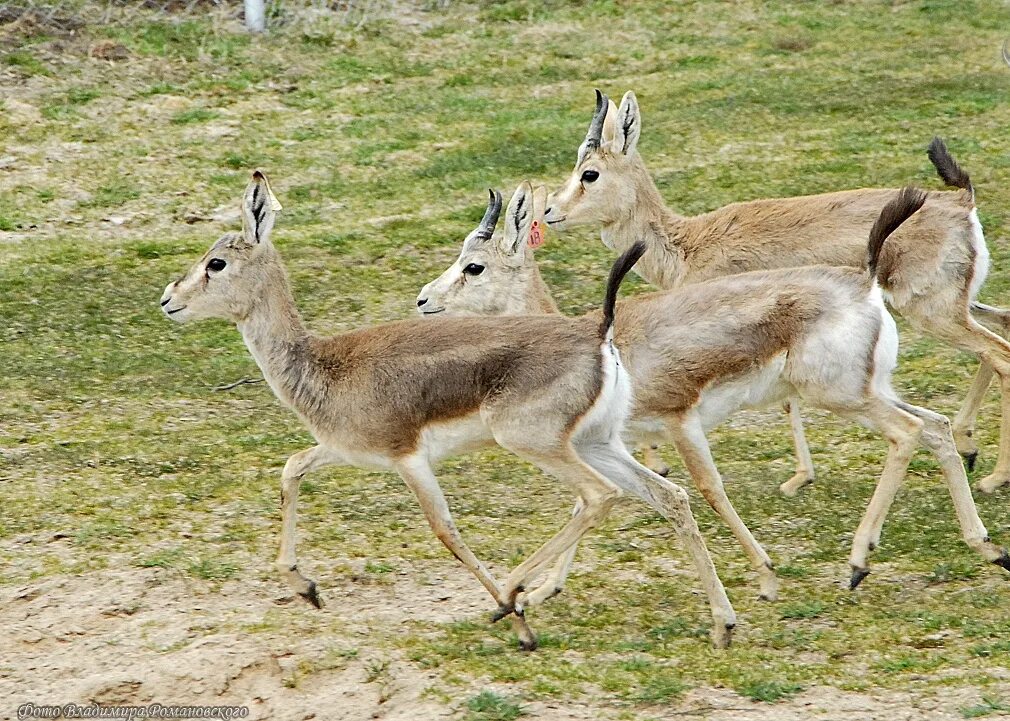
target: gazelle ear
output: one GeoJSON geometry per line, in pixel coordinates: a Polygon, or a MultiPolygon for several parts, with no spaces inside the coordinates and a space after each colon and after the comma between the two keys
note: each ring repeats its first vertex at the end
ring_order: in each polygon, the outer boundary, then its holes
{"type": "Polygon", "coordinates": [[[535,187],[532,192],[533,198],[533,207],[534,221],[543,224],[546,210],[548,191],[546,186],[541,185],[535,187]]]}
{"type": "Polygon", "coordinates": [[[624,96],[620,106],[614,114],[615,121],[614,134],[611,146],[612,150],[626,155],[630,155],[635,152],[640,135],[641,123],[640,112],[636,97],[632,91],[628,91],[624,96]]]}
{"type": "Polygon", "coordinates": [[[535,249],[544,244],[545,214],[546,209],[548,192],[546,187],[541,185],[533,188],[533,223],[528,238],[527,243],[529,247],[535,249]]]}
{"type": "Polygon", "coordinates": [[[269,242],[270,233],[274,224],[276,211],[281,210],[281,205],[271,191],[267,178],[261,171],[255,170],[244,195],[242,211],[244,239],[251,245],[269,242]]]}
{"type": "Polygon", "coordinates": [[[602,133],[601,137],[603,145],[612,146],[614,142],[617,125],[617,120],[618,108],[612,100],[608,98],[607,103],[608,107],[604,121],[602,133]]]}
{"type": "Polygon", "coordinates": [[[527,180],[518,186],[511,199],[506,212],[504,233],[499,248],[500,254],[507,264],[514,266],[521,265],[525,258],[525,249],[534,219],[534,194],[531,185],[527,180]]]}

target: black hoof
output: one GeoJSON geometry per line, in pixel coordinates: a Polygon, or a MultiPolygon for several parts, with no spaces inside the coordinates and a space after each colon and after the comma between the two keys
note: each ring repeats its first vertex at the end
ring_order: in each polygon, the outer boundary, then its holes
{"type": "Polygon", "coordinates": [[[491,615],[491,623],[496,623],[515,612],[515,607],[511,604],[507,606],[502,605],[491,615]]]}
{"type": "Polygon", "coordinates": [[[664,478],[668,478],[671,471],[668,467],[665,467],[661,469],[656,471],[658,475],[659,475],[664,478]]]}
{"type": "Polygon", "coordinates": [[[556,587],[551,593],[545,600],[547,600],[555,597],[561,594],[564,588],[560,587],[556,587]]]}
{"type": "Polygon", "coordinates": [[[865,578],[870,575],[870,571],[866,569],[854,569],[850,579],[850,590],[856,589],[865,578]]]}
{"type": "Polygon", "coordinates": [[[994,564],[1000,566],[1006,570],[1010,571],[1010,554],[1009,556],[1005,550],[1003,554],[1000,558],[993,561],[994,564]]]}
{"type": "Polygon", "coordinates": [[[519,641],[519,647],[521,651],[526,652],[530,652],[535,651],[538,647],[538,643],[537,639],[533,636],[532,640],[528,641],[521,639],[519,641]]]}
{"type": "Polygon", "coordinates": [[[974,451],[970,453],[963,454],[964,461],[966,465],[968,473],[973,472],[975,467],[978,456],[978,451],[974,451]]]}
{"type": "Polygon", "coordinates": [[[317,592],[317,586],[314,581],[310,581],[308,590],[305,592],[299,592],[298,596],[300,596],[318,609],[322,609],[322,604],[317,592]]]}

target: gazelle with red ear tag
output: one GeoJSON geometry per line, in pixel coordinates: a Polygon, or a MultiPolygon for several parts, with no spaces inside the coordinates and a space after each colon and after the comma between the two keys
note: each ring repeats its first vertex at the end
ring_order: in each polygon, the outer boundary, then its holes
{"type": "MultiPolygon", "coordinates": [[[[868,575],[868,553],[879,543],[882,524],[916,445],[921,442],[939,461],[966,543],[986,559],[1010,570],[1010,557],[990,540],[977,513],[946,417],[901,401],[891,388],[890,378],[898,356],[895,324],[884,308],[877,281],[889,236],[918,213],[927,194],[907,188],[883,208],[864,245],[868,269],[815,266],[775,271],[759,271],[700,282],[679,290],[636,296],[618,303],[614,338],[633,382],[633,417],[626,427],[626,438],[640,443],[658,438],[673,441],[701,494],[734,533],[759,579],[761,597],[774,600],[778,586],[770,558],[732,507],[704,434],[741,408],[767,406],[792,394],[810,403],[880,431],[891,447],[877,489],[854,538],[850,560],[853,588],[868,575]]],[[[520,258],[490,262],[485,272],[496,281],[442,296],[429,284],[425,291],[447,316],[485,313],[487,308],[516,308],[519,313],[554,305],[528,248],[520,258]],[[507,305],[485,296],[501,291],[511,298],[507,305]]],[[[526,602],[532,606],[560,590],[575,552],[574,545],[548,582],[530,593],[526,602]]],[[[503,248],[514,248],[527,229],[510,216],[506,221],[503,248]]],[[[523,206],[516,199],[529,193],[528,183],[518,187],[509,210],[523,206]]]]}

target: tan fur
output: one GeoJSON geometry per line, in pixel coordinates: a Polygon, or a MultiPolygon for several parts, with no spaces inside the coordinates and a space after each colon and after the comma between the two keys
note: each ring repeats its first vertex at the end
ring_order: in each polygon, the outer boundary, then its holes
{"type": "MultiPolygon", "coordinates": [[[[668,516],[692,553],[712,609],[714,644],[728,645],[735,617],[687,504],[687,493],[636,463],[619,441],[631,402],[627,376],[610,341],[611,326],[592,318],[569,319],[556,315],[507,318],[456,318],[437,324],[416,320],[395,322],[324,338],[309,333],[299,317],[279,254],[270,241],[276,203],[265,177],[257,171],[244,196],[242,236],[226,235],[181,279],[168,285],[161,300],[165,313],[178,322],[213,317],[234,321],[277,398],[295,410],[319,444],[290,458],[282,476],[282,539],[276,566],[296,591],[318,607],[316,585],[298,571],[295,550],[297,499],[300,480],[308,471],[336,463],[397,471],[411,488],[437,537],[467,567],[499,604],[499,617],[511,615],[522,645],[530,650],[536,642],[522,615],[521,591],[608,514],[625,489],[654,499],[656,508],[668,516]],[[500,584],[461,539],[430,465],[441,458],[496,443],[568,484],[579,496],[581,510],[500,584]]],[[[642,252],[639,247],[619,260],[610,276],[604,309],[611,312],[619,283],[642,252]]],[[[502,201],[495,193],[479,234],[489,239],[502,201]]]]}
{"type": "MultiPolygon", "coordinates": [[[[898,195],[897,189],[862,189],[791,198],[755,200],[728,205],[703,215],[684,217],[667,208],[637,151],[641,119],[634,93],[628,92],[618,108],[610,101],[599,147],[583,143],[576,167],[568,181],[548,198],[547,222],[557,229],[582,225],[600,227],[602,242],[618,251],[639,240],[650,247],[637,268],[639,275],[660,288],[670,289],[732,273],[818,264],[859,267],[865,263],[867,232],[883,206],[898,195]],[[596,181],[587,182],[586,171],[600,173],[596,181]]],[[[970,183],[939,141],[934,141],[929,154],[946,179],[967,186],[955,191],[930,191],[924,208],[891,236],[880,259],[879,280],[891,307],[919,329],[979,355],[983,362],[976,385],[991,378],[991,365],[1000,377],[1004,397],[999,459],[993,474],[979,483],[987,492],[1010,480],[1010,345],[981,328],[971,314],[973,300],[989,267],[978,258],[989,255],[979,231],[970,183]],[[938,142],[942,157],[934,155],[938,142]]],[[[973,461],[978,450],[971,438],[982,392],[974,388],[954,423],[959,450],[973,461]]]]}
{"type": "MultiPolygon", "coordinates": [[[[1003,558],[1000,550],[986,541],[945,418],[896,400],[889,383],[897,348],[893,324],[867,271],[853,267],[809,266],[800,268],[757,271],[703,281],[672,292],[653,293],[618,302],[613,337],[633,381],[635,402],[630,434],[638,441],[656,436],[658,426],[666,429],[703,496],[738,537],[761,581],[762,596],[774,599],[778,586],[768,557],[731,505],[708,450],[703,431],[742,407],[778,402],[795,393],[812,403],[880,429],[894,446],[881,478],[882,490],[868,510],[850,556],[856,578],[865,571],[867,550],[879,541],[879,529],[918,437],[941,459],[945,476],[956,499],[965,541],[991,561],[1003,558]]],[[[439,281],[429,283],[421,293],[448,315],[477,313],[500,305],[485,296],[497,292],[510,296],[517,311],[544,306],[539,270],[531,252],[525,250],[522,257],[498,260],[510,273],[489,265],[487,284],[441,295],[439,281]],[[521,271],[519,290],[505,287],[521,271]]],[[[913,220],[924,199],[923,193],[907,188],[884,208],[861,250],[878,269],[893,229],[913,220]]],[[[530,594],[532,598],[543,598],[561,586],[574,555],[574,546],[556,569],[553,579],[530,594]]],[[[530,227],[506,224],[504,246],[514,248],[530,227]]],[[[801,465],[810,463],[806,447],[797,450],[801,465]]],[[[518,197],[526,192],[526,183],[515,192],[518,197]]],[[[453,276],[455,265],[442,276],[453,276]]]]}

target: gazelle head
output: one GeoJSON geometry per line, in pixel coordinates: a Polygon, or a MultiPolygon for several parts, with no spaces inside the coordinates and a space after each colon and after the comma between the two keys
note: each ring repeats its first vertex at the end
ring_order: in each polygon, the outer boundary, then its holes
{"type": "Polygon", "coordinates": [[[487,210],[479,226],[467,236],[458,259],[435,280],[424,286],[417,299],[417,310],[424,315],[443,313],[450,315],[507,315],[545,311],[529,298],[534,274],[539,281],[539,274],[531,252],[527,247],[534,222],[542,223],[546,192],[542,185],[535,190],[525,180],[515,191],[506,210],[503,234],[496,237],[494,231],[502,203],[501,195],[492,189],[487,210]]]}
{"type": "Polygon", "coordinates": [[[597,89],[597,106],[585,139],[580,146],[574,171],[566,183],[548,198],[545,219],[548,225],[558,229],[587,224],[607,226],[625,219],[635,207],[641,174],[647,174],[637,151],[641,125],[640,111],[634,93],[629,91],[625,94],[619,108],[597,89]]]}
{"type": "Polygon", "coordinates": [[[171,318],[181,323],[200,318],[221,318],[235,322],[245,319],[255,304],[269,289],[277,287],[278,273],[285,273],[270,239],[270,233],[280,206],[271,191],[266,177],[259,171],[255,171],[244,195],[242,208],[243,228],[242,233],[227,233],[217,240],[206,254],[183,277],[167,285],[161,299],[162,310],[171,318]]]}

